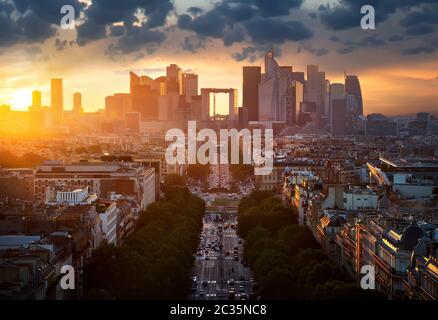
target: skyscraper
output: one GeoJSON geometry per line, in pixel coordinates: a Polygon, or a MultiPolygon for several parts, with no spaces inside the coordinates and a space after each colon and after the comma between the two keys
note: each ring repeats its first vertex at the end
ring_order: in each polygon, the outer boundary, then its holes
{"type": "Polygon", "coordinates": [[[105,113],[108,118],[119,119],[123,119],[126,113],[131,111],[131,98],[130,94],[122,93],[118,93],[111,96],[105,97],[105,113]]]}
{"type": "Polygon", "coordinates": [[[307,65],[307,77],[305,97],[305,101],[311,102],[315,102],[317,109],[317,114],[321,116],[327,116],[325,109],[325,95],[326,89],[325,91],[326,86],[325,79],[325,72],[319,71],[319,67],[316,65],[307,65]]]}
{"type": "Polygon", "coordinates": [[[186,102],[191,102],[193,96],[199,95],[198,94],[198,75],[193,73],[184,73],[183,76],[183,94],[185,97],[186,102]]]}
{"type": "Polygon", "coordinates": [[[340,135],[346,135],[346,123],[347,119],[346,110],[346,105],[345,88],[344,84],[338,83],[334,83],[330,85],[330,128],[331,134],[335,136],[340,135]]]}
{"type": "Polygon", "coordinates": [[[166,68],[167,88],[167,92],[177,92],[181,96],[183,92],[182,87],[182,71],[179,67],[179,66],[175,64],[171,64],[166,68]]]}
{"type": "Polygon", "coordinates": [[[41,109],[41,92],[37,90],[36,90],[32,92],[32,107],[34,110],[38,110],[41,109]]]}
{"type": "Polygon", "coordinates": [[[160,94],[159,83],[154,81],[152,78],[145,76],[140,77],[134,73],[130,71],[130,91],[131,99],[132,111],[140,113],[143,120],[154,120],[158,119],[158,97],[160,94]]]}
{"type": "Polygon", "coordinates": [[[59,78],[54,78],[56,79],[51,79],[51,103],[52,117],[52,121],[56,124],[60,124],[61,120],[62,120],[63,108],[63,80],[59,78]]]}
{"type": "Polygon", "coordinates": [[[77,92],[73,94],[73,111],[74,113],[79,114],[83,113],[82,104],[82,97],[81,93],[77,92]]]}
{"type": "Polygon", "coordinates": [[[293,122],[296,114],[296,106],[294,103],[292,72],[286,70],[282,70],[274,58],[274,53],[272,49],[265,54],[265,73],[263,78],[259,85],[259,121],[272,121],[293,122]],[[288,114],[292,116],[288,120],[288,114]]]}
{"type": "Polygon", "coordinates": [[[258,87],[261,80],[261,67],[257,66],[243,66],[243,107],[246,107],[248,115],[247,117],[249,121],[258,121],[259,114],[258,87]]]}
{"type": "Polygon", "coordinates": [[[359,80],[357,76],[355,75],[346,75],[345,80],[345,91],[347,95],[352,95],[356,98],[357,102],[357,110],[356,114],[359,115],[363,115],[363,103],[361,89],[359,80]]]}

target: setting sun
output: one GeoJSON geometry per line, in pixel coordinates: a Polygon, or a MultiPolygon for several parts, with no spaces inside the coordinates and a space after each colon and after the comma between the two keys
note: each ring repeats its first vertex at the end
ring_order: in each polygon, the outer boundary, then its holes
{"type": "Polygon", "coordinates": [[[20,89],[12,93],[10,102],[13,109],[18,110],[27,110],[28,106],[32,105],[31,104],[31,90],[27,89],[20,89]]]}

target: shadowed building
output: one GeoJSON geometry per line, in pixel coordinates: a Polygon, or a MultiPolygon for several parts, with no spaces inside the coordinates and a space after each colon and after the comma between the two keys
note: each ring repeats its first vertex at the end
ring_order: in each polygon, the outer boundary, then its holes
{"type": "Polygon", "coordinates": [[[158,102],[159,90],[155,89],[156,85],[153,79],[149,77],[145,76],[140,77],[134,73],[130,71],[130,90],[132,107],[132,111],[139,112],[143,120],[154,120],[158,119],[158,102]]]}
{"type": "Polygon", "coordinates": [[[351,95],[355,97],[356,98],[357,108],[357,115],[363,115],[363,103],[361,89],[359,80],[357,76],[355,75],[346,75],[345,80],[345,89],[346,95],[351,95]]]}
{"type": "Polygon", "coordinates": [[[243,107],[247,107],[248,119],[250,121],[258,121],[259,113],[258,88],[259,84],[261,80],[261,67],[257,66],[244,66],[243,69],[243,107]]]}
{"type": "Polygon", "coordinates": [[[51,79],[51,102],[52,120],[54,124],[60,124],[61,120],[62,120],[63,108],[63,80],[61,79],[51,79]]]}

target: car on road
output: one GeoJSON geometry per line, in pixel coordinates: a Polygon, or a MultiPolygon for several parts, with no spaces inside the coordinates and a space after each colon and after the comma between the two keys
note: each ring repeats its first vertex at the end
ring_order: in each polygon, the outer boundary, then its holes
{"type": "Polygon", "coordinates": [[[239,278],[239,281],[245,281],[246,280],[244,276],[242,274],[239,278]]]}
{"type": "Polygon", "coordinates": [[[204,297],[205,295],[205,290],[201,289],[199,293],[200,298],[201,297],[204,297]]]}
{"type": "Polygon", "coordinates": [[[248,298],[246,294],[241,294],[240,296],[240,300],[247,300],[248,298]]]}
{"type": "Polygon", "coordinates": [[[230,279],[228,282],[228,284],[232,286],[236,284],[235,283],[234,279],[230,279]]]}

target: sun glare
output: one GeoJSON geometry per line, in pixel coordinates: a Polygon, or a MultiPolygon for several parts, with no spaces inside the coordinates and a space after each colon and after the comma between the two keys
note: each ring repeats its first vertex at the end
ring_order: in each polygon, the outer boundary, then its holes
{"type": "Polygon", "coordinates": [[[16,110],[27,110],[28,106],[32,105],[31,91],[27,89],[19,89],[12,94],[10,103],[12,108],[16,110]]]}

